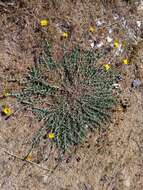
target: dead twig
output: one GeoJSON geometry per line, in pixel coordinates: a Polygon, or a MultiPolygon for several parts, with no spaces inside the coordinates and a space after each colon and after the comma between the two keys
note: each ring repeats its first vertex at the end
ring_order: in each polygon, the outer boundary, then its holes
{"type": "Polygon", "coordinates": [[[53,170],[51,170],[40,165],[34,162],[27,160],[24,158],[22,158],[18,156],[15,154],[8,152],[10,151],[4,150],[5,153],[15,158],[28,163],[40,168],[40,169],[44,170],[48,172],[51,172],[52,174],[53,170]]]}

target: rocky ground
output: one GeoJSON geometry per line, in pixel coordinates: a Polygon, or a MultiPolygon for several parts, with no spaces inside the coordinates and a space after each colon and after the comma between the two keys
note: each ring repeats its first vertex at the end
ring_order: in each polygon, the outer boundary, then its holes
{"type": "Polygon", "coordinates": [[[105,1],[68,1],[46,1],[42,0],[28,1],[13,1],[0,1],[0,95],[0,106],[5,105],[10,106],[14,113],[11,117],[7,118],[0,114],[0,189],[5,190],[88,190],[143,190],[143,52],[142,32],[143,8],[143,2],[130,1],[127,5],[125,1],[111,1],[110,3],[105,1]],[[33,64],[35,59],[40,51],[40,44],[43,38],[50,38],[53,42],[53,57],[58,60],[61,55],[60,47],[62,43],[66,44],[67,48],[71,48],[73,45],[78,44],[83,48],[93,50],[100,49],[112,46],[113,40],[118,40],[123,43],[126,42],[128,49],[121,47],[119,51],[111,50],[104,59],[99,60],[99,63],[110,61],[110,64],[119,68],[121,75],[121,79],[119,86],[121,93],[119,102],[114,112],[111,123],[96,131],[96,134],[90,134],[85,141],[74,150],[70,157],[65,157],[62,163],[57,164],[55,149],[50,152],[48,140],[44,137],[39,144],[35,146],[29,161],[22,160],[26,155],[31,145],[31,140],[40,126],[38,122],[29,110],[22,110],[18,102],[10,97],[3,98],[3,93],[5,89],[9,91],[20,89],[17,82],[22,79],[25,75],[29,66],[33,64]],[[49,18],[49,24],[47,28],[40,28],[38,22],[43,18],[49,18]],[[60,36],[66,29],[70,34],[69,38],[63,41],[60,36]],[[123,58],[128,56],[129,64],[120,66],[123,58]],[[88,28],[92,25],[95,29],[94,33],[89,33],[88,28]]]}

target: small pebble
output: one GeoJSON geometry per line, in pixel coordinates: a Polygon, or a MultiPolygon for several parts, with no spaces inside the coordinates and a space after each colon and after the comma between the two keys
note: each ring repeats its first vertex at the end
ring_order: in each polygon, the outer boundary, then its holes
{"type": "Polygon", "coordinates": [[[93,41],[91,41],[90,45],[93,49],[95,46],[95,42],[93,41]]]}
{"type": "Polygon", "coordinates": [[[107,42],[109,42],[109,43],[113,41],[113,39],[109,36],[107,36],[107,42]]]}
{"type": "Polygon", "coordinates": [[[85,126],[86,130],[88,127],[87,123],[85,126]]]}
{"type": "Polygon", "coordinates": [[[123,51],[122,44],[119,44],[119,50],[122,54],[123,51]]]}
{"type": "Polygon", "coordinates": [[[109,33],[110,35],[113,31],[112,28],[109,28],[109,33]]]}
{"type": "Polygon", "coordinates": [[[132,86],[132,87],[136,88],[140,86],[141,85],[141,81],[139,79],[135,79],[134,81],[133,79],[132,86]]]}
{"type": "Polygon", "coordinates": [[[121,81],[122,80],[122,76],[121,75],[117,75],[116,77],[117,81],[121,81]]]}
{"type": "Polygon", "coordinates": [[[137,25],[140,29],[142,22],[141,21],[137,21],[137,25]]]}
{"type": "Polygon", "coordinates": [[[98,27],[101,26],[103,24],[99,19],[97,22],[96,20],[96,24],[98,27]]]}
{"type": "Polygon", "coordinates": [[[116,83],[115,82],[112,86],[116,89],[120,88],[120,84],[116,83]]]}
{"type": "Polygon", "coordinates": [[[116,20],[120,17],[119,16],[118,14],[114,14],[113,16],[114,20],[116,20]]]}
{"type": "Polygon", "coordinates": [[[101,48],[104,44],[102,41],[100,42],[96,45],[97,48],[101,48]]]}

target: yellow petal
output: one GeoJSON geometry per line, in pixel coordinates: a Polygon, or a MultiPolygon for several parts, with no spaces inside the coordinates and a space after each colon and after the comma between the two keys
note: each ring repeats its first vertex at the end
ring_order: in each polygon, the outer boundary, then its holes
{"type": "Polygon", "coordinates": [[[110,69],[110,65],[108,64],[104,64],[103,66],[105,71],[108,71],[110,69]]]}
{"type": "Polygon", "coordinates": [[[68,38],[69,34],[68,36],[68,32],[63,32],[62,35],[63,38],[68,38]]]}
{"type": "Polygon", "coordinates": [[[5,106],[4,108],[3,106],[2,113],[5,114],[6,116],[10,116],[12,113],[11,109],[9,107],[5,106]]]}
{"type": "Polygon", "coordinates": [[[128,59],[124,59],[123,62],[123,64],[127,65],[128,63],[128,59]]]}
{"type": "Polygon", "coordinates": [[[40,25],[43,27],[48,25],[48,20],[46,19],[44,19],[40,21],[40,25]]]}
{"type": "Polygon", "coordinates": [[[119,48],[119,42],[118,41],[114,41],[114,46],[115,48],[119,48]]]}
{"type": "Polygon", "coordinates": [[[6,97],[10,95],[10,94],[6,89],[3,93],[3,96],[6,97]]]}
{"type": "Polygon", "coordinates": [[[89,28],[89,32],[93,33],[95,30],[91,25],[89,28]]]}
{"type": "Polygon", "coordinates": [[[26,160],[31,161],[32,161],[33,157],[32,159],[32,154],[29,154],[26,158],[26,160]]]}
{"type": "Polygon", "coordinates": [[[48,136],[49,139],[51,139],[55,138],[55,134],[53,133],[49,133],[48,136]]]}

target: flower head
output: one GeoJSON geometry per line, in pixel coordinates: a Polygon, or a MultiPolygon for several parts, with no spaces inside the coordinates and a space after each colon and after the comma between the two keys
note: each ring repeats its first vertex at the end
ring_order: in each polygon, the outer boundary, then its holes
{"type": "Polygon", "coordinates": [[[29,154],[28,155],[26,158],[27,161],[32,161],[33,158],[31,153],[29,154]]]}
{"type": "Polygon", "coordinates": [[[69,35],[68,32],[63,32],[62,35],[63,38],[68,38],[69,35]]]}
{"type": "Polygon", "coordinates": [[[124,59],[123,62],[123,64],[127,65],[128,63],[128,59],[124,59]]]}
{"type": "Polygon", "coordinates": [[[89,32],[93,33],[95,30],[91,25],[88,30],[89,32]]]}
{"type": "Polygon", "coordinates": [[[2,110],[2,113],[7,116],[10,116],[12,114],[12,110],[7,106],[4,106],[2,110]]]}
{"type": "Polygon", "coordinates": [[[104,64],[103,66],[105,71],[108,71],[110,69],[110,65],[108,64],[104,64]]]}
{"type": "Polygon", "coordinates": [[[114,41],[114,46],[115,48],[119,48],[119,43],[116,39],[116,41],[114,41]]]}
{"type": "Polygon", "coordinates": [[[55,134],[53,133],[49,133],[48,136],[49,139],[51,139],[55,138],[55,134]]]}
{"type": "Polygon", "coordinates": [[[5,97],[9,96],[10,94],[8,90],[4,90],[3,95],[5,97]]]}
{"type": "Polygon", "coordinates": [[[46,19],[42,19],[40,22],[40,26],[43,27],[47,26],[48,24],[48,20],[46,19]]]}

